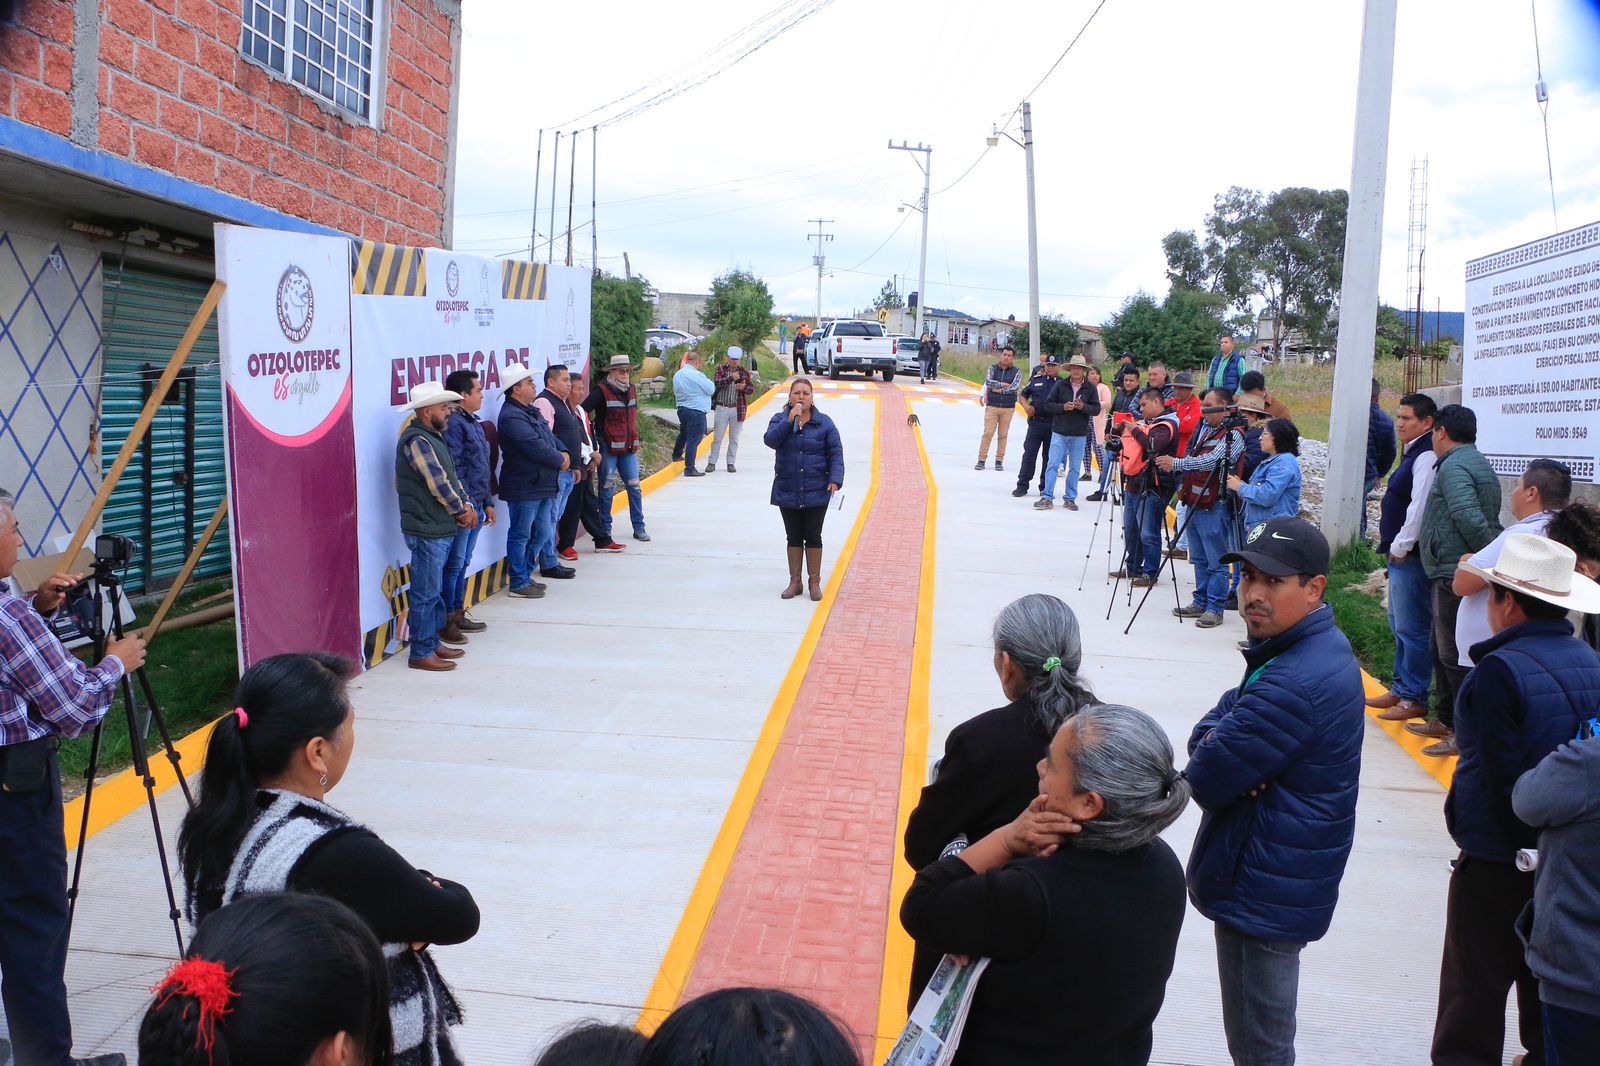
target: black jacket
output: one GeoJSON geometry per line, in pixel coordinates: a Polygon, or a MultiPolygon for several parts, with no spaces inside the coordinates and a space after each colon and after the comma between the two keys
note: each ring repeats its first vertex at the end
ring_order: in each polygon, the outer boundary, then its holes
{"type": "Polygon", "coordinates": [[[1068,376],[1062,375],[1049,395],[1040,404],[1039,409],[1053,416],[1052,427],[1053,432],[1069,436],[1087,436],[1092,432],[1091,419],[1100,413],[1101,408],[1097,386],[1086,379],[1075,389],[1068,376]],[[1065,404],[1075,399],[1085,404],[1082,409],[1066,410],[1065,404]]]}

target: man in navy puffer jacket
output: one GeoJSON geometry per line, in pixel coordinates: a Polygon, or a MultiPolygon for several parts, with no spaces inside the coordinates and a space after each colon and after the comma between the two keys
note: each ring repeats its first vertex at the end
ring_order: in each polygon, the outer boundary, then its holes
{"type": "Polygon", "coordinates": [[[1364,721],[1364,690],[1353,651],[1322,600],[1330,556],[1329,544],[1317,528],[1299,518],[1279,517],[1253,527],[1240,551],[1221,555],[1221,562],[1243,564],[1239,600],[1250,637],[1244,678],[1194,728],[1185,772],[1203,816],[1187,870],[1189,893],[1196,908],[1214,922],[1225,1032],[1234,1062],[1254,1066],[1293,1064],[1300,950],[1327,932],[1353,840],[1364,721]]]}

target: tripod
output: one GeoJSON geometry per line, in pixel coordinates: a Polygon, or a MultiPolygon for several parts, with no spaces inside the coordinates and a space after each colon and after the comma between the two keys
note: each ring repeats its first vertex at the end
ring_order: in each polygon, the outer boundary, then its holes
{"type": "MultiPolygon", "coordinates": [[[[140,721],[139,704],[129,674],[125,670],[119,682],[130,743],[132,764],[145,789],[172,924],[180,957],[184,950],[181,918],[165,847],[157,805],[155,783],[140,721]]],[[[94,565],[92,599],[94,610],[92,629],[96,660],[103,658],[109,638],[103,619],[109,609],[111,632],[120,640],[124,635],[120,612],[125,600],[121,577],[114,572],[111,561],[97,559],[94,565]]],[[[93,730],[80,830],[71,884],[67,894],[69,903],[68,932],[69,938],[79,893],[95,780],[98,768],[104,724],[104,718],[93,730]]],[[[192,809],[194,802],[180,765],[180,759],[143,665],[135,670],[148,714],[147,724],[153,722],[187,803],[192,809]]]]}
{"type": "MultiPolygon", "coordinates": [[[[1116,510],[1122,502],[1123,491],[1121,470],[1117,468],[1113,479],[1111,469],[1102,472],[1101,483],[1101,499],[1097,506],[1091,537],[1086,553],[1078,591],[1083,590],[1089,565],[1103,512],[1108,498],[1111,504],[1106,551],[1107,549],[1108,569],[1111,562],[1114,543],[1116,539],[1116,510]]],[[[1109,463],[1110,450],[1107,454],[1109,463]]]]}

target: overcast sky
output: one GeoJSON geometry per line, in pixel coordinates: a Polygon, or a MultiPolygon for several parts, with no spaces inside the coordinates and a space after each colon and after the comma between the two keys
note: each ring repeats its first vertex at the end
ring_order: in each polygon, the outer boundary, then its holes
{"type": "MultiPolygon", "coordinates": [[[[1076,34],[1099,0],[928,0],[920,4],[835,0],[816,15],[699,87],[642,114],[578,139],[575,262],[589,263],[591,178],[597,172],[599,264],[621,275],[623,254],[662,291],[705,292],[715,273],[737,264],[766,277],[781,311],[811,312],[817,299],[808,219],[832,218],[821,301],[826,315],[862,307],[893,274],[904,294],[915,288],[921,217],[897,206],[918,200],[923,180],[911,154],[886,149],[888,139],[934,146],[926,300],[977,315],[1028,315],[1024,153],[1006,140],[986,151],[985,138],[995,122],[1021,138],[1016,108],[1076,34]]],[[[1336,188],[1348,185],[1362,4],[1249,0],[1108,0],[1078,44],[1033,96],[1042,309],[1099,324],[1133,291],[1166,292],[1160,237],[1174,229],[1200,228],[1215,195],[1230,186],[1336,188]]],[[[1380,296],[1393,305],[1405,301],[1408,204],[1412,157],[1430,157],[1426,306],[1461,310],[1465,261],[1554,231],[1541,118],[1534,98],[1535,40],[1529,4],[1502,0],[1401,0],[1380,296]]],[[[461,251],[525,254],[530,238],[537,133],[545,126],[539,234],[548,235],[554,127],[695,60],[778,1],[699,0],[678,6],[634,0],[548,5],[516,0],[475,0],[465,6],[455,241],[461,251]]],[[[1600,220],[1600,0],[1536,0],[1560,230],[1600,220]]],[[[570,139],[563,134],[558,182],[556,259],[565,255],[570,139]]]]}

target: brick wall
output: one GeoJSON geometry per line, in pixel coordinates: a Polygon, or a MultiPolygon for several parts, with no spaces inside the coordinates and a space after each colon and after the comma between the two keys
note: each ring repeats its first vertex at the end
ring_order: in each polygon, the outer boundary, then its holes
{"type": "MultiPolygon", "coordinates": [[[[100,0],[95,34],[79,33],[90,48],[98,36],[98,92],[76,103],[95,109],[94,122],[76,124],[94,131],[90,147],[353,235],[393,242],[440,244],[446,232],[454,5],[443,0],[382,0],[383,18],[379,26],[385,60],[373,101],[381,120],[374,128],[243,57],[240,46],[242,0],[100,0]]],[[[14,24],[0,24],[0,113],[67,137],[75,129],[72,94],[75,0],[21,0],[14,24]]]]}

